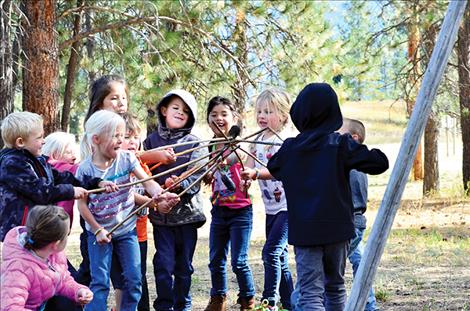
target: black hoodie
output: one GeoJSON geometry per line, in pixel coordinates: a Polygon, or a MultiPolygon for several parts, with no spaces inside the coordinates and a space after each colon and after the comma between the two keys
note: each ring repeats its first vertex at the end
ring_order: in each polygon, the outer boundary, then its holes
{"type": "Polygon", "coordinates": [[[289,220],[289,243],[298,246],[314,246],[335,243],[348,240],[354,237],[353,206],[349,181],[349,173],[352,168],[370,174],[379,174],[388,169],[388,159],[379,149],[368,150],[366,146],[355,142],[350,135],[341,135],[334,132],[342,126],[342,117],[336,94],[328,84],[322,83],[313,83],[306,86],[299,94],[290,111],[291,118],[300,133],[294,138],[287,139],[279,150],[268,162],[268,168],[271,174],[278,180],[282,181],[286,192],[289,220]]]}

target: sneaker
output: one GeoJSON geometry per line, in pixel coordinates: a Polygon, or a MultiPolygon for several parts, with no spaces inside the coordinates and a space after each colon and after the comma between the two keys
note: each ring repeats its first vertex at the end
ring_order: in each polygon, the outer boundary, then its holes
{"type": "Polygon", "coordinates": [[[237,299],[237,303],[240,304],[240,311],[250,311],[255,310],[255,301],[253,297],[240,297],[237,299]]]}
{"type": "Polygon", "coordinates": [[[259,305],[255,307],[254,311],[279,311],[278,307],[276,306],[272,306],[270,305],[268,300],[267,299],[263,299],[259,305]]]}
{"type": "Polygon", "coordinates": [[[211,296],[210,300],[207,306],[204,311],[226,311],[226,296],[224,295],[220,295],[216,296],[211,296]]]}

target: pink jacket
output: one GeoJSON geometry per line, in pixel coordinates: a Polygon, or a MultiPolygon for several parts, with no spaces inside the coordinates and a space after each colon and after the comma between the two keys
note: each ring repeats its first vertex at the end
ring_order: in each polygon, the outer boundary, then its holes
{"type": "Polygon", "coordinates": [[[64,252],[57,253],[50,255],[48,264],[37,257],[31,252],[23,248],[26,231],[25,227],[20,226],[12,229],[8,232],[5,238],[2,251],[3,261],[1,265],[0,298],[0,311],[36,310],[46,301],[55,295],[61,295],[67,297],[73,301],[77,301],[78,295],[78,290],[83,287],[86,287],[75,282],[68,271],[66,259],[64,252]]]}
{"type": "MultiPolygon", "coordinates": [[[[48,162],[50,163],[52,167],[60,172],[68,171],[75,175],[79,164],[71,164],[67,162],[58,160],[53,160],[49,158],[48,162]]],[[[71,200],[58,202],[56,205],[62,207],[69,216],[70,218],[70,226],[72,226],[73,220],[73,209],[75,200],[71,200]]]]}

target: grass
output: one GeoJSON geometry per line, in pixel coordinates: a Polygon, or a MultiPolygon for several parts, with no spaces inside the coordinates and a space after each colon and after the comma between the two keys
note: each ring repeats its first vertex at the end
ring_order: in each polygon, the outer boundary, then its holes
{"type": "Polygon", "coordinates": [[[387,143],[397,143],[401,142],[404,130],[407,124],[406,114],[404,113],[406,108],[405,103],[401,101],[394,102],[392,101],[384,101],[380,102],[372,101],[363,101],[359,102],[348,102],[342,105],[341,108],[343,116],[350,118],[357,119],[363,122],[366,128],[366,143],[373,145],[387,143]]]}

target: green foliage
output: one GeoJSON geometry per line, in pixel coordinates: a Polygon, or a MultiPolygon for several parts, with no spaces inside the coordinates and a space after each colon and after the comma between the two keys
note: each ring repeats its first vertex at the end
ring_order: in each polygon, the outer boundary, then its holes
{"type": "MultiPolygon", "coordinates": [[[[81,119],[88,107],[87,93],[90,77],[113,73],[124,75],[131,90],[131,108],[143,121],[147,116],[147,109],[154,109],[157,102],[168,91],[175,88],[184,88],[195,94],[199,105],[199,113],[203,115],[207,101],[216,94],[233,98],[241,102],[243,110],[250,110],[255,96],[267,86],[283,87],[294,96],[306,83],[323,81],[333,84],[341,99],[398,99],[410,92],[406,77],[410,67],[406,59],[407,28],[405,23],[410,14],[406,3],[395,1],[389,3],[364,1],[353,1],[345,3],[301,1],[208,1],[204,0],[180,1],[136,0],[132,1],[97,0],[84,2],[90,7],[91,29],[106,29],[87,38],[94,43],[93,54],[89,56],[85,47],[86,39],[81,39],[80,66],[75,83],[71,119],[81,119]],[[141,21],[126,24],[133,17],[141,21]],[[108,27],[119,22],[121,27],[108,27]]],[[[57,30],[60,44],[72,37],[73,21],[76,2],[59,1],[57,30]]],[[[444,6],[441,2],[437,2],[419,12],[423,27],[428,27],[442,18],[444,6]]],[[[438,100],[443,111],[457,112],[455,100],[451,95],[452,88],[448,86],[439,91],[438,100]]],[[[60,51],[60,86],[62,95],[66,79],[66,68],[70,50],[69,45],[60,51]]],[[[87,30],[84,26],[85,12],[82,12],[82,32],[87,30]]],[[[456,71],[449,71],[449,79],[455,79],[456,71]]]]}

